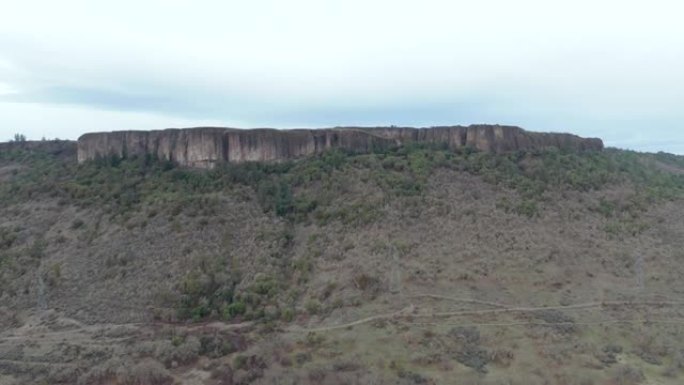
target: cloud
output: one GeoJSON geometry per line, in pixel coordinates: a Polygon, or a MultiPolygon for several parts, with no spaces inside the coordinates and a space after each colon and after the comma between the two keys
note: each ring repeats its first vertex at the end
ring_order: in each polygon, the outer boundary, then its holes
{"type": "MultiPolygon", "coordinates": [[[[522,125],[530,129],[569,131],[607,139],[634,148],[650,148],[641,132],[647,131],[671,144],[684,142],[680,121],[684,121],[684,26],[678,20],[684,9],[677,1],[579,1],[563,3],[529,0],[515,2],[490,0],[476,2],[379,0],[375,1],[254,0],[249,2],[217,1],[120,1],[106,4],[71,0],[56,2],[27,0],[10,4],[0,16],[0,102],[5,106],[23,106],[37,112],[40,107],[82,112],[91,118],[119,113],[127,123],[135,116],[156,116],[159,120],[141,118],[143,122],[194,122],[207,121],[281,127],[362,124],[403,124],[420,125],[492,122],[522,125]]],[[[53,124],[26,118],[23,125],[37,128],[53,124]]],[[[12,123],[22,125],[20,117],[13,113],[12,123]]],[[[5,126],[8,117],[0,115],[0,125],[5,126]]]]}
{"type": "Polygon", "coordinates": [[[4,83],[0,83],[0,97],[5,96],[10,96],[17,93],[17,90],[13,88],[13,87],[9,85],[4,83]]]}
{"type": "Polygon", "coordinates": [[[15,133],[21,133],[31,140],[38,140],[44,137],[50,139],[56,138],[67,139],[74,139],[86,132],[124,130],[146,130],[179,127],[202,126],[243,126],[246,122],[205,119],[187,119],[160,114],[143,112],[102,110],[73,105],[61,105],[34,103],[6,103],[0,102],[0,115],[2,119],[2,128],[0,132],[0,141],[6,141],[12,138],[15,133]]]}

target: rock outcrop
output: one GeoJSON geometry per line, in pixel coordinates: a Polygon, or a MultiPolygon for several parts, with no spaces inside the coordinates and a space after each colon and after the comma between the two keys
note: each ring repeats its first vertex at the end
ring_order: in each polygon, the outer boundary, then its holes
{"type": "Polygon", "coordinates": [[[218,163],[227,162],[264,161],[279,161],[312,155],[334,148],[361,153],[390,148],[412,142],[442,144],[453,150],[469,147],[477,150],[496,153],[524,150],[539,150],[553,147],[572,151],[601,150],[604,146],[600,139],[585,139],[571,134],[539,133],[528,132],[518,127],[493,125],[471,125],[422,128],[400,127],[345,127],[325,129],[296,129],[288,130],[266,129],[243,129],[208,127],[146,131],[122,131],[103,133],[88,133],[78,139],[78,162],[111,156],[152,156],[162,160],[168,160],[185,167],[211,168],[218,163]]]}

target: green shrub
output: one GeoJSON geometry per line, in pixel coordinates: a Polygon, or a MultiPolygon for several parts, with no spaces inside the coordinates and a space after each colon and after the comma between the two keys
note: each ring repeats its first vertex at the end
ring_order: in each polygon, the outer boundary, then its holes
{"type": "Polygon", "coordinates": [[[533,218],[539,214],[539,209],[537,204],[534,200],[525,199],[515,206],[515,212],[520,215],[523,215],[529,218],[533,218]]]}
{"type": "Polygon", "coordinates": [[[314,299],[311,299],[306,302],[305,307],[305,308],[309,314],[314,315],[318,314],[321,310],[321,306],[320,302],[314,299]]]}
{"type": "Polygon", "coordinates": [[[197,321],[209,317],[215,317],[232,318],[238,315],[236,311],[240,309],[240,305],[231,306],[234,302],[239,303],[236,299],[235,292],[235,287],[239,279],[237,274],[228,270],[225,259],[218,257],[204,257],[196,260],[196,268],[189,272],[181,281],[178,288],[181,295],[178,306],[178,317],[182,319],[191,319],[197,321]]]}
{"type": "Polygon", "coordinates": [[[239,354],[234,357],[233,362],[233,369],[235,370],[246,369],[246,368],[248,361],[248,357],[244,355],[239,354]]]}
{"type": "Polygon", "coordinates": [[[285,308],[281,313],[281,319],[286,322],[290,322],[294,319],[295,315],[295,311],[291,308],[285,308]]]}
{"type": "Polygon", "coordinates": [[[615,202],[611,202],[606,200],[602,198],[599,203],[597,210],[600,213],[604,216],[608,218],[612,217],[614,214],[616,210],[616,206],[615,202]]]}
{"type": "Polygon", "coordinates": [[[455,327],[448,332],[448,337],[454,340],[454,346],[453,351],[456,360],[462,364],[471,368],[481,373],[485,373],[488,371],[486,366],[491,360],[491,355],[485,349],[480,346],[481,342],[479,330],[474,327],[455,327]]]}
{"type": "Polygon", "coordinates": [[[235,302],[225,306],[223,314],[224,319],[231,319],[237,316],[242,315],[246,312],[246,305],[240,301],[235,302]]]}
{"type": "Polygon", "coordinates": [[[14,243],[17,239],[17,234],[15,230],[7,227],[0,227],[0,250],[9,249],[14,243]]]}

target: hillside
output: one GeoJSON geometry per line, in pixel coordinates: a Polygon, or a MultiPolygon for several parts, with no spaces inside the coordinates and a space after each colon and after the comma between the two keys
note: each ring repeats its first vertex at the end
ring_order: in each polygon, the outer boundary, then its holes
{"type": "Polygon", "coordinates": [[[684,158],[667,154],[647,154],[611,149],[584,152],[547,149],[495,153],[419,142],[373,150],[363,155],[333,148],[310,157],[278,162],[223,163],[210,170],[191,170],[148,156],[122,158],[112,155],[78,163],[75,142],[31,142],[0,145],[0,384],[429,384],[680,384],[684,378],[684,284],[680,278],[684,273],[684,158]]]}

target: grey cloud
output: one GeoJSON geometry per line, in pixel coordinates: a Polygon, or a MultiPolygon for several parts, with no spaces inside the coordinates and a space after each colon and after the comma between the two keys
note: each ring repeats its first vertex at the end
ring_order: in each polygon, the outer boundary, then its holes
{"type": "MultiPolygon", "coordinates": [[[[92,130],[94,125],[85,123],[102,115],[128,126],[141,119],[141,126],[208,121],[246,126],[307,127],[342,125],[430,125],[484,123],[516,124],[534,130],[570,131],[587,136],[602,136],[609,145],[651,150],[660,148],[680,152],[684,140],[682,100],[684,93],[684,31],[676,16],[684,12],[682,3],[664,1],[659,7],[637,2],[580,0],[560,6],[533,1],[456,2],[443,0],[366,2],[357,0],[323,2],[258,0],[240,3],[213,1],[203,3],[165,2],[161,18],[159,3],[125,0],[105,5],[79,0],[50,3],[26,0],[12,3],[0,16],[0,93],[5,112],[21,103],[29,110],[76,120],[68,132],[92,130]],[[620,8],[620,18],[611,17],[620,8]],[[54,111],[55,106],[69,113],[54,111]]],[[[51,122],[5,113],[0,124],[25,125],[36,133],[55,125],[51,122]]]]}

